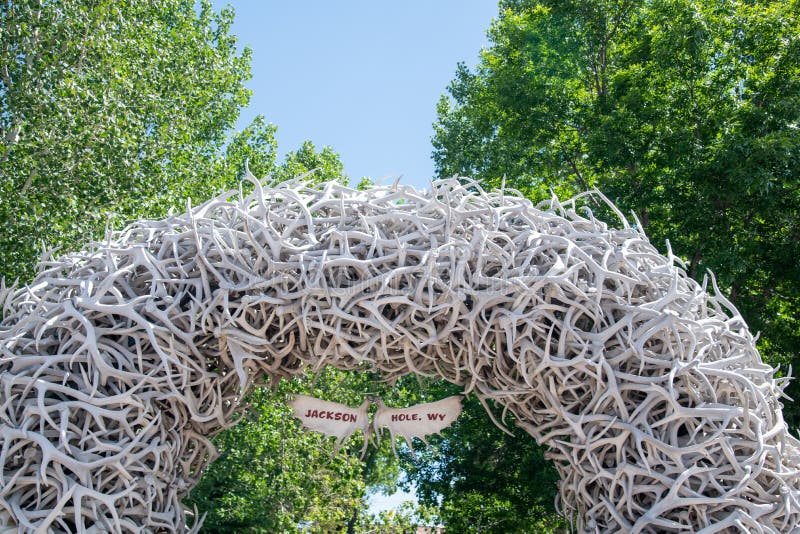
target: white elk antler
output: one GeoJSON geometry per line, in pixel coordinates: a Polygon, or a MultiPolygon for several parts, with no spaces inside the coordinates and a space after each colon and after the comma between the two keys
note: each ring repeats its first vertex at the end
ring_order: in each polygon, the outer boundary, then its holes
{"type": "Polygon", "coordinates": [[[788,433],[781,411],[782,380],[762,361],[742,317],[715,287],[712,294],[685,274],[673,256],[663,257],[637,227],[610,228],[572,201],[535,205],[514,191],[485,193],[478,185],[454,178],[435,182],[429,192],[402,185],[357,191],[332,182],[314,186],[296,180],[265,189],[255,181],[252,194],[227,193],[183,214],[156,221],[139,221],[80,252],[43,260],[31,286],[0,289],[0,526],[24,532],[176,532],[186,529],[182,501],[216,453],[209,439],[236,419],[242,395],[255,383],[268,383],[325,365],[354,370],[369,366],[390,381],[408,373],[441,377],[507,409],[525,430],[546,446],[561,476],[559,491],[562,509],[585,532],[723,531],[790,532],[800,523],[800,443],[788,433]]]}

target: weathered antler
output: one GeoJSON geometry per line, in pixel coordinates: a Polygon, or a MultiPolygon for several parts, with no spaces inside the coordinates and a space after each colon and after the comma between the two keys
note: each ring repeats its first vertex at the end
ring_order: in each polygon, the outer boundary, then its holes
{"type": "Polygon", "coordinates": [[[781,413],[781,382],[761,359],[738,311],[714,288],[713,296],[687,276],[672,257],[662,257],[637,228],[612,229],[571,203],[551,202],[538,208],[512,191],[490,193],[453,179],[435,182],[427,193],[403,186],[356,191],[332,182],[313,187],[299,182],[223,195],[185,213],[159,221],[141,221],[82,252],[44,261],[32,285],[4,291],[0,341],[0,524],[24,531],[137,532],[180,531],[186,527],[181,501],[215,453],[209,438],[234,421],[243,392],[253,385],[295,375],[308,366],[353,369],[366,362],[390,380],[407,373],[442,377],[509,409],[523,428],[548,447],[561,476],[560,503],[582,532],[722,531],[788,532],[798,525],[798,442],[788,434],[781,413]]]}

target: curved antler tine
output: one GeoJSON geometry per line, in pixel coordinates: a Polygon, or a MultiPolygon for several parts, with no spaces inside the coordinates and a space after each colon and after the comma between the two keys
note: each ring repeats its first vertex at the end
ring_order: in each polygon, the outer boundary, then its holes
{"type": "MultiPolygon", "coordinates": [[[[710,530],[728,527],[775,533],[800,524],[800,442],[789,434],[780,409],[785,381],[763,362],[743,318],[711,278],[711,290],[690,278],[671,251],[666,258],[609,203],[622,228],[611,228],[584,206],[609,199],[595,192],[564,201],[555,197],[537,207],[510,188],[487,192],[476,181],[455,177],[436,181],[425,192],[403,184],[358,191],[338,183],[311,184],[302,178],[273,186],[257,182],[252,193],[229,192],[182,213],[156,221],[139,221],[78,253],[44,258],[30,287],[0,286],[0,468],[5,475],[0,500],[0,524],[32,531],[58,528],[62,510],[79,529],[103,531],[135,526],[144,530],[182,532],[187,524],[180,503],[216,452],[210,438],[236,421],[249,388],[325,367],[362,371],[365,363],[391,383],[406,374],[444,378],[514,416],[518,425],[546,447],[561,477],[559,503],[581,531],[710,530]]],[[[336,403],[299,414],[308,428],[325,428],[337,437],[337,446],[361,428],[367,447],[387,427],[393,443],[399,435],[409,442],[442,430],[451,412],[422,406],[392,410],[370,395],[358,409],[336,403]],[[402,424],[377,420],[393,414],[412,416],[402,424]],[[374,427],[369,426],[368,406],[377,403],[374,427]]]]}

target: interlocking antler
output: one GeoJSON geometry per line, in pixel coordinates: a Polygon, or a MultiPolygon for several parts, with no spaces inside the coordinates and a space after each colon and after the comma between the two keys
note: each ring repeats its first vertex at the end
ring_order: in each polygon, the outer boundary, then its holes
{"type": "Polygon", "coordinates": [[[663,257],[636,227],[610,228],[570,202],[552,201],[538,207],[512,191],[485,193],[476,185],[454,179],[439,181],[426,193],[404,185],[356,191],[332,182],[313,187],[297,181],[266,190],[257,182],[252,194],[227,193],[183,214],[158,221],[140,221],[81,252],[44,260],[31,286],[0,290],[3,314],[0,330],[0,525],[24,531],[178,532],[186,527],[181,501],[215,453],[209,438],[233,422],[248,387],[294,375],[308,366],[354,369],[367,362],[391,381],[406,373],[443,377],[486,400],[493,399],[515,415],[519,425],[547,447],[561,475],[560,503],[582,532],[719,531],[732,527],[755,532],[786,532],[798,526],[798,441],[789,435],[781,414],[782,381],[762,362],[740,313],[715,288],[712,295],[685,274],[673,256],[663,257]]]}

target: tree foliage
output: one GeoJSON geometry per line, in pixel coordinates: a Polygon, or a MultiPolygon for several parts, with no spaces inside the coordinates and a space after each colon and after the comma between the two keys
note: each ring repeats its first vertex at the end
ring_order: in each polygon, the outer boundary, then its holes
{"type": "Polygon", "coordinates": [[[203,529],[210,532],[362,532],[375,528],[382,532],[400,531],[416,519],[432,520],[430,508],[409,506],[398,512],[371,517],[367,509],[367,490],[391,493],[397,489],[401,468],[388,439],[372,436],[371,443],[362,456],[364,436],[359,433],[337,451],[334,439],[303,430],[299,422],[292,417],[287,404],[293,393],[301,393],[354,406],[361,405],[367,393],[378,395],[390,404],[406,406],[420,402],[420,388],[413,376],[392,385],[380,381],[380,376],[366,366],[362,372],[344,372],[328,367],[317,374],[308,373],[291,381],[281,380],[273,390],[265,388],[257,389],[248,397],[250,406],[244,419],[235,426],[219,435],[214,441],[221,453],[185,502],[207,515],[203,529]]]}
{"type": "MultiPolygon", "coordinates": [[[[509,416],[505,422],[511,434],[503,432],[491,421],[484,407],[473,395],[464,400],[464,410],[452,427],[444,432],[443,436],[431,438],[429,446],[419,448],[413,455],[407,451],[402,454],[406,485],[413,483],[421,504],[437,509],[439,519],[446,527],[448,532],[500,533],[517,532],[549,532],[564,525],[556,516],[554,507],[558,475],[551,463],[545,459],[543,450],[527,434],[515,427],[513,417],[509,416]]],[[[438,381],[425,388],[425,394],[433,400],[458,392],[458,387],[438,381]]]]}
{"type": "MultiPolygon", "coordinates": [[[[666,239],[685,262],[688,273],[701,281],[709,268],[715,273],[721,290],[729,295],[754,331],[761,331],[760,351],[771,364],[788,363],[800,369],[800,175],[800,5],[797,1],[607,0],[597,1],[504,0],[489,32],[490,43],[474,70],[460,64],[446,96],[440,98],[433,140],[434,155],[438,176],[469,175],[491,187],[506,183],[537,200],[555,193],[563,198],[590,188],[600,189],[625,212],[632,213],[656,245],[666,252],[666,239]]],[[[426,467],[417,466],[413,476],[423,490],[440,494],[448,527],[457,532],[478,531],[477,522],[500,524],[518,515],[505,491],[516,486],[532,502],[553,492],[537,465],[532,471],[523,459],[481,469],[493,450],[506,450],[497,459],[515,458],[525,441],[506,449],[501,435],[491,439],[483,426],[470,427],[468,418],[453,430],[460,440],[439,445],[426,467]],[[527,476],[527,486],[515,482],[527,476]]],[[[800,424],[800,408],[788,401],[783,413],[793,426],[800,424]]],[[[794,381],[787,392],[798,399],[800,388],[794,381]]]]}
{"type": "MultiPolygon", "coordinates": [[[[314,170],[308,180],[346,180],[338,155],[328,146],[319,151],[308,141],[278,164],[275,128],[259,116],[240,133],[231,131],[250,94],[243,84],[250,77],[250,50],[237,51],[235,39],[230,33],[233,10],[216,13],[207,1],[165,0],[102,2],[22,0],[0,4],[0,276],[29,281],[42,246],[68,252],[134,219],[165,216],[168,209],[185,210],[187,198],[195,205],[224,190],[250,186],[240,181],[247,165],[255,176],[283,180],[314,170]]],[[[252,407],[244,422],[217,437],[222,457],[212,466],[188,501],[207,513],[206,530],[230,532],[327,531],[346,529],[353,517],[364,524],[366,484],[377,484],[392,489],[398,464],[377,455],[366,472],[356,454],[334,455],[332,445],[318,436],[301,431],[283,402],[290,388],[311,388],[308,382],[282,385],[275,393],[256,389],[251,398],[252,407]]],[[[326,379],[326,394],[347,394],[337,378],[326,379]]]]}
{"type": "Polygon", "coordinates": [[[203,532],[238,532],[262,533],[298,531],[304,525],[312,532],[344,531],[353,512],[360,513],[364,507],[365,484],[361,477],[361,465],[357,454],[345,452],[336,454],[331,443],[319,434],[303,431],[292,416],[287,404],[293,384],[283,381],[273,397],[268,389],[256,389],[249,398],[250,408],[245,419],[219,436],[215,441],[221,455],[209,468],[187,501],[187,505],[196,505],[201,513],[208,514],[203,525],[203,532]]]}
{"type": "MultiPolygon", "coordinates": [[[[230,29],[233,13],[229,8],[217,14],[206,0],[199,8],[190,0],[100,2],[11,0],[0,3],[0,222],[4,228],[0,240],[0,275],[29,277],[42,245],[73,249],[91,238],[99,238],[107,225],[144,216],[162,216],[168,207],[184,205],[187,198],[203,199],[234,182],[237,175],[222,149],[243,105],[250,99],[244,83],[250,74],[250,50],[238,53],[230,29]]],[[[270,130],[254,124],[234,145],[269,142],[270,130]]]]}
{"type": "MultiPolygon", "coordinates": [[[[800,173],[800,12],[798,1],[731,2],[671,0],[648,1],[614,0],[599,2],[501,1],[500,14],[489,32],[491,42],[474,71],[460,65],[447,97],[440,99],[434,138],[434,157],[439,175],[467,174],[495,186],[507,175],[509,184],[537,198],[555,192],[562,196],[598,187],[625,211],[635,215],[655,244],[664,248],[668,238],[675,253],[686,259],[689,274],[701,280],[710,268],[754,331],[761,331],[761,353],[772,363],[800,363],[800,173]]],[[[796,409],[787,405],[787,413],[794,425],[800,423],[796,409]]],[[[792,384],[789,391],[796,395],[800,388],[792,384]]]]}

